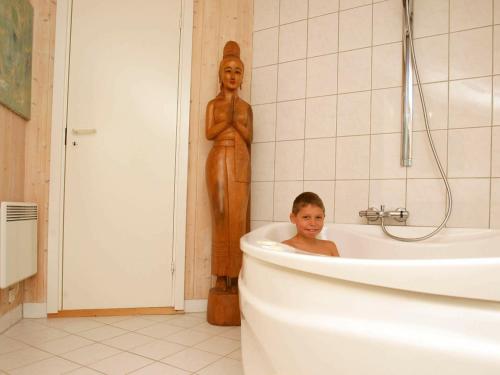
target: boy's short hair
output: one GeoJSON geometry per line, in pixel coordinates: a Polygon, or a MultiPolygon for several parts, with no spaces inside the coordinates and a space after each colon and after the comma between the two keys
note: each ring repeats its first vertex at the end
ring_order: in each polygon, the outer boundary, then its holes
{"type": "Polygon", "coordinates": [[[308,205],[312,205],[316,206],[320,208],[325,212],[325,208],[323,203],[320,197],[316,194],[312,192],[303,192],[296,197],[293,203],[292,212],[295,216],[300,210],[300,209],[308,205]]]}

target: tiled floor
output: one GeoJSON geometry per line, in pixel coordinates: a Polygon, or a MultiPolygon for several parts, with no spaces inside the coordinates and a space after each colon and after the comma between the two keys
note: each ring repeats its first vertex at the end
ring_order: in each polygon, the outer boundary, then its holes
{"type": "Polygon", "coordinates": [[[181,315],[124,316],[84,318],[24,319],[0,335],[0,374],[27,375],[49,375],[62,374],[85,375],[97,374],[174,375],[242,375],[240,344],[240,328],[211,326],[206,322],[204,313],[193,313],[181,315]]]}

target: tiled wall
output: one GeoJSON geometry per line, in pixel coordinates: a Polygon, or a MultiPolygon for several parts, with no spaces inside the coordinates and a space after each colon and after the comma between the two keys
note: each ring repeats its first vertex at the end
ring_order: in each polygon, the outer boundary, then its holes
{"type": "MultiPolygon", "coordinates": [[[[254,113],[254,142],[252,150],[252,226],[256,227],[266,222],[287,220],[293,198],[303,190],[316,191],[325,201],[327,221],[341,223],[364,223],[357,211],[383,204],[388,208],[405,207],[410,211],[409,225],[437,225],[445,214],[445,190],[426,138],[420,101],[416,90],[414,125],[414,167],[400,167],[402,58],[402,0],[254,0],[253,70],[251,99],[254,113]]],[[[454,207],[448,227],[465,227],[500,228],[500,0],[414,0],[414,28],[415,46],[434,140],[442,162],[449,176],[454,200],[454,207]]]]}

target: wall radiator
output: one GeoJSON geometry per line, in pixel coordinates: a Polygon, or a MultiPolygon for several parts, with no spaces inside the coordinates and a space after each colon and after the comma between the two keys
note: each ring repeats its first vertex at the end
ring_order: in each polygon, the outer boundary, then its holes
{"type": "Polygon", "coordinates": [[[0,289],[3,289],[19,281],[27,278],[37,273],[37,237],[38,209],[37,204],[21,202],[0,202],[0,289]]]}

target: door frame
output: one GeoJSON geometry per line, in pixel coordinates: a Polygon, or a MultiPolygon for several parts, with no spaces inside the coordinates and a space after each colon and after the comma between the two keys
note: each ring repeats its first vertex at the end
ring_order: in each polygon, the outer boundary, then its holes
{"type": "MultiPolygon", "coordinates": [[[[49,191],[48,236],[47,289],[47,313],[58,313],[62,308],[62,290],[63,228],[65,168],[65,133],[67,114],[68,77],[69,67],[70,37],[72,0],[58,0],[57,5],[54,62],[51,143],[50,178],[49,191]]],[[[193,0],[181,0],[181,13],[179,21],[179,26],[181,30],[180,41],[178,101],[177,105],[176,146],[173,235],[173,260],[175,267],[172,286],[173,306],[175,310],[183,310],[184,306],[186,214],[187,192],[189,124],[192,48],[193,16],[193,0]]]]}

